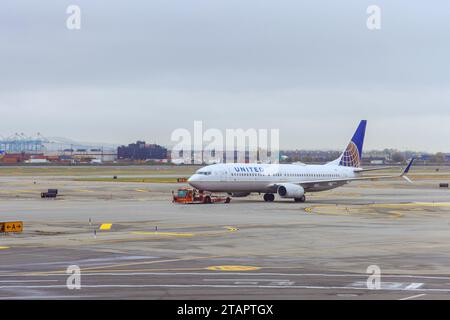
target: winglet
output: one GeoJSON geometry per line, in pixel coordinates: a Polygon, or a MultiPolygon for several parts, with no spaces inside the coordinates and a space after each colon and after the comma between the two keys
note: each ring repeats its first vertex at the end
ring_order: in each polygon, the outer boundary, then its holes
{"type": "Polygon", "coordinates": [[[402,176],[406,175],[409,171],[415,159],[413,158],[412,158],[405,169],[404,170],[401,175],[402,176]]]}
{"type": "Polygon", "coordinates": [[[412,181],[406,176],[408,173],[415,159],[413,158],[412,158],[406,168],[405,168],[400,176],[402,177],[409,182],[412,183],[412,181]]]}

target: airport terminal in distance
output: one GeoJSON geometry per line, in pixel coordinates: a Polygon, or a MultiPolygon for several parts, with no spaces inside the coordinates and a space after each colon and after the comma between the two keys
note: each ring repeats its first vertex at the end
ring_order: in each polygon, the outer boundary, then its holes
{"type": "Polygon", "coordinates": [[[278,172],[272,172],[269,165],[254,165],[251,173],[248,165],[187,166],[26,166],[18,165],[0,166],[0,236],[0,299],[343,299],[450,299],[450,195],[448,187],[450,167],[444,166],[405,165],[393,168],[385,167],[373,173],[360,168],[365,125],[362,121],[344,152],[334,162],[323,165],[282,165],[278,172]],[[229,197],[231,202],[224,201],[208,204],[184,204],[173,202],[172,190],[189,190],[194,187],[229,197]],[[73,265],[80,268],[79,288],[68,286],[73,265]],[[368,285],[374,270],[379,270],[380,281],[375,288],[368,285]],[[6,228],[18,228],[20,232],[7,232],[6,228]]]}

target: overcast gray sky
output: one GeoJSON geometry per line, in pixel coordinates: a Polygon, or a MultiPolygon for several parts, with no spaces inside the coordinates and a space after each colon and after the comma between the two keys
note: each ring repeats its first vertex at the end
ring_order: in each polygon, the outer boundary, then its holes
{"type": "Polygon", "coordinates": [[[446,0],[415,1],[317,0],[155,0],[133,1],[93,0],[2,0],[0,4],[0,135],[6,136],[18,132],[71,138],[76,140],[126,143],[139,139],[169,145],[171,132],[177,128],[192,129],[194,120],[203,120],[205,128],[280,128],[281,147],[343,149],[360,119],[368,119],[366,149],[393,148],[432,151],[450,151],[450,2],[446,0]],[[366,28],[367,7],[372,4],[381,6],[381,30],[371,31],[366,28]],[[66,8],[72,4],[79,5],[82,11],[81,30],[68,30],[66,8]]]}

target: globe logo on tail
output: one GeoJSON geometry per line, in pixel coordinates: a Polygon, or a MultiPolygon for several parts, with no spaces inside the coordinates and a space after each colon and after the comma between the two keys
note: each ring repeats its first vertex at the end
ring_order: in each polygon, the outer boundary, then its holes
{"type": "Polygon", "coordinates": [[[360,159],[359,152],[357,147],[353,141],[351,141],[348,145],[345,151],[342,156],[340,163],[341,166],[352,167],[360,167],[360,159]]]}

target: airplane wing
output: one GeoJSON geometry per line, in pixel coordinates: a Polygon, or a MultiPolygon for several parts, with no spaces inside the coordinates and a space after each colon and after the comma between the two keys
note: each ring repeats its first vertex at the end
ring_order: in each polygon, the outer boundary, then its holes
{"type": "Polygon", "coordinates": [[[396,168],[396,166],[386,166],[382,167],[366,168],[357,168],[353,171],[357,173],[363,172],[370,171],[384,170],[389,169],[396,168]]]}
{"type": "MultiPolygon", "coordinates": [[[[410,169],[413,163],[414,157],[409,163],[406,168],[402,171],[400,175],[388,175],[366,176],[359,177],[343,178],[337,179],[315,180],[308,181],[290,182],[291,183],[298,184],[306,188],[311,185],[319,186],[320,185],[337,183],[344,184],[353,181],[357,181],[366,180],[373,181],[385,179],[389,179],[401,177],[411,183],[413,182],[406,176],[410,169]]],[[[274,184],[270,187],[277,187],[278,184],[274,184]]]]}

